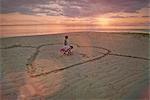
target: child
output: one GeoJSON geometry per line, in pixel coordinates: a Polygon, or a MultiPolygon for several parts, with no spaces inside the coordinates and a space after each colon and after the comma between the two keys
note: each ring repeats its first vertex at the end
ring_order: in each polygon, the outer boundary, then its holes
{"type": "Polygon", "coordinates": [[[68,45],[68,36],[65,36],[64,45],[64,46],[68,45]]]}
{"type": "Polygon", "coordinates": [[[60,52],[61,52],[65,55],[71,55],[72,53],[73,46],[71,46],[65,45],[61,50],[60,48],[60,52]]]}

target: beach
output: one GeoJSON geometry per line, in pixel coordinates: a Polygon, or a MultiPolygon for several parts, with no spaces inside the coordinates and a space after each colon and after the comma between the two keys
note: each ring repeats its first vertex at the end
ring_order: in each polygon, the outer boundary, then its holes
{"type": "Polygon", "coordinates": [[[64,34],[38,35],[39,36],[21,36],[17,37],[1,38],[1,43],[0,47],[1,53],[1,92],[2,100],[148,100],[149,87],[150,49],[150,39],[149,34],[130,33],[92,32],[74,32],[76,33],[64,34]],[[73,46],[73,55],[67,56],[63,55],[58,51],[63,47],[64,35],[68,35],[69,39],[69,43],[73,46]]]}

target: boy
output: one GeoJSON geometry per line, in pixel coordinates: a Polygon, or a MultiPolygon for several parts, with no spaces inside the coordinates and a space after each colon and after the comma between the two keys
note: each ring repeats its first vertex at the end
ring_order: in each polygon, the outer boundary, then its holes
{"type": "Polygon", "coordinates": [[[65,36],[64,45],[64,46],[68,45],[68,36],[65,36]]]}

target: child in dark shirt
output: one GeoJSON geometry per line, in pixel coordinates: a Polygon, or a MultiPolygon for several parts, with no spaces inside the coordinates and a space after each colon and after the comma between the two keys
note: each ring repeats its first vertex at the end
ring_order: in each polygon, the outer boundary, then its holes
{"type": "Polygon", "coordinates": [[[64,46],[68,45],[68,36],[65,36],[64,45],[64,46]]]}

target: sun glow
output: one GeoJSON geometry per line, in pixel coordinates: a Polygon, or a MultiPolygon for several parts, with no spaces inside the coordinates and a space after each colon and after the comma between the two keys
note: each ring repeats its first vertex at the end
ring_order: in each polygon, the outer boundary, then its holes
{"type": "Polygon", "coordinates": [[[97,21],[98,24],[102,26],[109,26],[111,23],[111,19],[107,18],[98,18],[97,21]]]}

